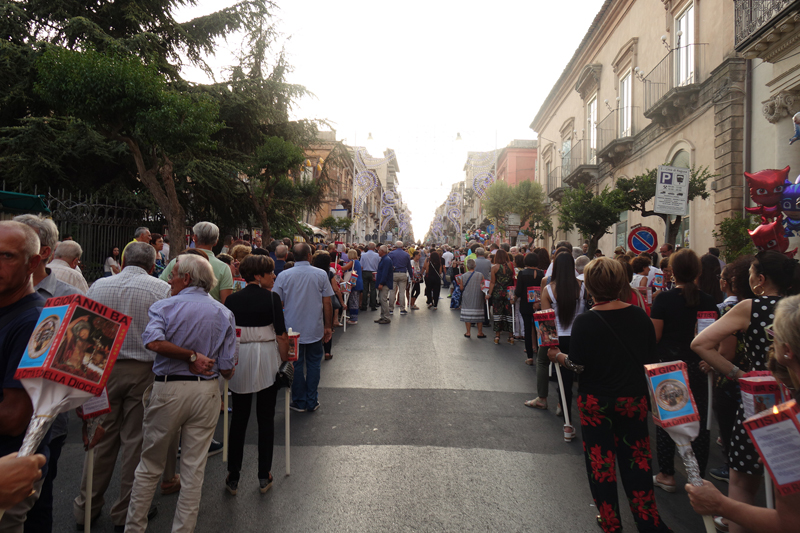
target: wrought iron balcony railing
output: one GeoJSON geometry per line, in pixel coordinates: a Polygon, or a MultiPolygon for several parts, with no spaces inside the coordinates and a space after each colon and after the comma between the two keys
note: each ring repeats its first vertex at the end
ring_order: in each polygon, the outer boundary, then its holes
{"type": "Polygon", "coordinates": [[[681,93],[681,89],[690,89],[702,83],[704,57],[706,44],[701,43],[675,47],[656,65],[644,79],[644,113],[647,117],[653,110],[671,99],[674,94],[681,93]]]}
{"type": "Polygon", "coordinates": [[[562,188],[562,182],[561,178],[562,174],[562,170],[561,167],[557,167],[552,169],[548,175],[548,195],[552,196],[555,193],[562,188]]]}
{"type": "Polygon", "coordinates": [[[779,20],[782,15],[792,7],[800,7],[800,1],[796,0],[734,0],[735,34],[735,47],[738,52],[749,44],[751,40],[770,28],[779,20]]]}
{"type": "Polygon", "coordinates": [[[615,164],[629,153],[633,144],[633,138],[638,132],[639,115],[640,111],[637,106],[626,106],[614,110],[596,125],[597,135],[597,158],[615,164]]]}

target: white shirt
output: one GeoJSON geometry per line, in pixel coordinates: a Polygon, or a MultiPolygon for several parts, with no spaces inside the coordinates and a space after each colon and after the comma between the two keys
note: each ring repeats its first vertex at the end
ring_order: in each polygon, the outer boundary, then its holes
{"type": "Polygon", "coordinates": [[[48,266],[53,274],[60,280],[78,289],[85,295],[89,289],[88,284],[80,272],[70,267],[69,264],[61,259],[54,259],[48,266]]]}
{"type": "Polygon", "coordinates": [[[442,254],[442,258],[444,259],[444,264],[445,268],[449,268],[452,261],[454,257],[454,254],[449,251],[447,251],[442,254]]]}
{"type": "Polygon", "coordinates": [[[144,362],[153,362],[156,354],[146,349],[141,339],[149,320],[148,311],[151,305],[157,301],[167,298],[170,294],[170,285],[149,274],[141,268],[136,266],[128,266],[117,275],[100,279],[94,282],[86,296],[117,311],[132,317],[130,328],[123,342],[118,358],[134,360],[144,362]]]}
{"type": "Polygon", "coordinates": [[[104,265],[104,272],[114,274],[112,267],[116,266],[118,270],[120,267],[119,263],[111,256],[109,256],[106,260],[105,264],[104,265]]]}

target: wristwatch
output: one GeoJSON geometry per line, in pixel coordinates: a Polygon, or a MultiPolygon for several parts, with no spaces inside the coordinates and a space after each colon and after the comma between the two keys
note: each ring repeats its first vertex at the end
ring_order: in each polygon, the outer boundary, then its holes
{"type": "Polygon", "coordinates": [[[189,362],[192,363],[196,362],[197,358],[197,355],[195,351],[193,350],[192,349],[192,353],[189,359],[189,362]]]}

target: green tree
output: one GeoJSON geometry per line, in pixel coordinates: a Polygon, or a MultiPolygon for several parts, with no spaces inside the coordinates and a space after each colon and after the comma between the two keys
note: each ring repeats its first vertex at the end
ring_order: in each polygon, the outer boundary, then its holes
{"type": "MultiPolygon", "coordinates": [[[[136,167],[138,177],[153,196],[174,235],[185,234],[186,211],[179,199],[173,156],[192,149],[209,149],[214,146],[209,137],[224,126],[218,120],[218,106],[209,97],[172,91],[154,65],[144,65],[135,55],[105,54],[91,50],[80,52],[57,47],[51,47],[35,61],[38,75],[34,91],[58,113],[76,118],[91,126],[108,140],[123,143],[128,149],[136,167]]],[[[175,239],[175,254],[182,252],[183,239],[175,239]]]]}
{"type": "Polygon", "coordinates": [[[485,210],[488,217],[498,230],[504,230],[506,226],[508,214],[513,211],[515,201],[513,188],[503,181],[495,181],[486,191],[481,201],[481,205],[485,210]]]}
{"type": "Polygon", "coordinates": [[[726,263],[730,263],[734,261],[739,257],[745,255],[755,255],[756,249],[748,232],[757,228],[759,224],[757,217],[749,215],[743,217],[740,213],[735,213],[732,217],[722,220],[717,229],[712,231],[712,235],[719,241],[721,241],[723,249],[721,253],[726,263]]]}
{"type": "Polygon", "coordinates": [[[321,220],[320,227],[328,230],[332,234],[346,233],[352,225],[354,221],[347,217],[338,218],[330,215],[321,220]]]}
{"type": "Polygon", "coordinates": [[[560,218],[559,230],[572,231],[575,227],[585,236],[589,236],[589,245],[588,256],[592,257],[597,247],[599,241],[605,234],[610,233],[607,229],[619,221],[619,212],[625,209],[624,199],[618,191],[606,188],[598,194],[594,193],[583,184],[576,188],[570,188],[566,189],[558,207],[560,218]]]}
{"type": "Polygon", "coordinates": [[[521,230],[524,234],[535,239],[543,237],[545,233],[552,232],[552,224],[548,215],[545,203],[545,194],[542,186],[538,183],[530,181],[522,181],[513,188],[513,212],[517,213],[520,217],[520,226],[521,228],[528,224],[528,228],[521,230]]]}
{"type": "MultiPolygon", "coordinates": [[[[618,178],[615,189],[622,193],[622,198],[625,205],[624,210],[630,210],[639,211],[643,217],[655,216],[661,218],[668,229],[668,242],[674,245],[681,222],[683,216],[676,216],[674,220],[670,221],[671,215],[655,213],[652,208],[647,207],[650,202],[655,197],[656,189],[657,169],[650,169],[643,174],[629,178],[618,178]]],[[[710,194],[706,189],[706,182],[717,175],[709,173],[707,167],[702,167],[698,169],[692,167],[688,193],[688,202],[698,198],[707,199],[710,194]]]]}

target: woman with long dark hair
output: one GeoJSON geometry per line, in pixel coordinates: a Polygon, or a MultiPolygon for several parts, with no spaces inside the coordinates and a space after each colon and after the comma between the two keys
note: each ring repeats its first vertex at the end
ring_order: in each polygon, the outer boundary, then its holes
{"type": "MultiPolygon", "coordinates": [[[[336,324],[338,319],[338,311],[344,309],[344,300],[339,285],[335,280],[335,276],[331,269],[331,263],[333,258],[328,252],[316,252],[312,258],[311,265],[325,271],[328,276],[332,288],[334,292],[334,296],[332,300],[334,311],[334,324],[336,324]]],[[[324,360],[332,360],[332,339],[327,342],[323,343],[324,347],[324,360]]]]}
{"type": "Polygon", "coordinates": [[[493,326],[495,333],[494,343],[499,345],[501,332],[509,332],[508,343],[513,345],[513,316],[507,288],[513,285],[514,274],[513,268],[509,266],[508,254],[502,249],[498,249],[494,257],[494,264],[491,269],[491,277],[489,291],[485,298],[491,301],[493,318],[493,326]]]}
{"type": "MultiPolygon", "coordinates": [[[[717,307],[711,296],[699,290],[695,282],[701,273],[701,262],[696,253],[690,249],[684,248],[670,255],[670,261],[676,285],[674,289],[663,293],[655,300],[651,312],[651,319],[655,328],[659,361],[666,362],[680,360],[686,362],[689,383],[701,420],[699,434],[691,444],[698,462],[701,478],[705,475],[709,451],[709,432],[707,426],[708,387],[706,374],[700,367],[700,357],[690,347],[696,331],[698,312],[712,311],[717,313],[717,307]]],[[[654,478],[654,484],[667,492],[675,492],[674,467],[675,443],[666,431],[657,426],[656,431],[659,472],[654,478]]]]}
{"type": "Polygon", "coordinates": [[[111,250],[104,263],[104,277],[109,277],[113,275],[119,274],[121,270],[120,262],[120,250],[118,246],[114,246],[111,250]]]}
{"type": "MultiPolygon", "coordinates": [[[[570,342],[573,320],[584,311],[584,286],[576,277],[574,260],[571,253],[557,253],[554,260],[551,280],[542,292],[542,310],[553,309],[556,316],[556,324],[559,340],[559,352],[569,355],[570,351],[570,342]]],[[[562,372],[563,391],[566,405],[562,405],[562,414],[571,415],[572,385],[574,377],[573,371],[565,368],[562,372]]],[[[574,427],[565,423],[564,428],[564,440],[569,443],[575,437],[574,427]]]]}
{"type": "Polygon", "coordinates": [[[444,272],[444,264],[437,251],[432,251],[423,266],[424,277],[428,298],[428,308],[437,309],[444,272]]]}
{"type": "Polygon", "coordinates": [[[710,295],[716,304],[720,304],[724,299],[719,281],[720,280],[721,270],[719,259],[711,254],[706,254],[701,257],[701,263],[702,271],[698,281],[698,286],[700,290],[710,295]]]}
{"type": "MultiPolygon", "coordinates": [[[[527,356],[526,362],[529,366],[534,364],[534,356],[538,347],[539,346],[535,346],[532,321],[533,313],[539,308],[539,302],[529,302],[527,296],[529,290],[535,287],[540,289],[542,281],[544,277],[544,271],[539,268],[539,258],[538,254],[532,252],[525,255],[523,259],[523,264],[525,268],[518,273],[515,289],[515,299],[517,302],[517,308],[522,318],[526,352],[527,356]]],[[[518,258],[523,256],[517,255],[518,258]]]]}
{"type": "MultiPolygon", "coordinates": [[[[749,284],[756,297],[742,301],[719,320],[704,330],[692,343],[692,349],[717,372],[731,380],[738,380],[745,372],[718,352],[717,346],[732,334],[742,331],[750,370],[767,370],[769,344],[766,329],[775,320],[775,307],[781,298],[800,293],[800,266],[793,260],[776,251],[765,251],[757,254],[749,270],[749,284]]],[[[734,500],[752,505],[762,481],[763,465],[759,464],[756,449],[743,428],[744,410],[740,399],[732,434],[728,458],[730,467],[729,497],[734,500]]],[[[730,532],[740,533],[746,530],[734,523],[730,523],[730,532]]]]}

